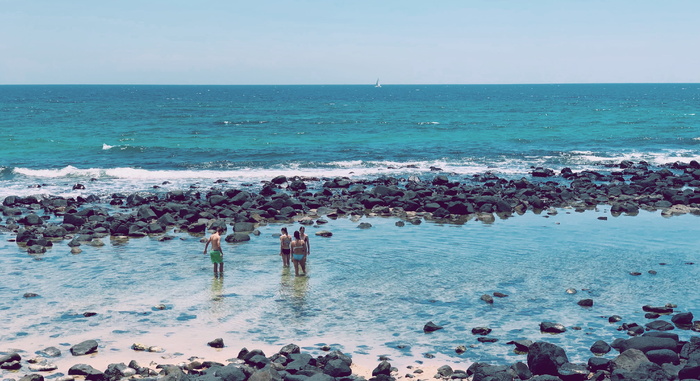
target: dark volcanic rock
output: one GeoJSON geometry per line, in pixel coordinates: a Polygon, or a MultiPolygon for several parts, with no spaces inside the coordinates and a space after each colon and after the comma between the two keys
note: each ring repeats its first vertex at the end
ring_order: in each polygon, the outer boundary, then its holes
{"type": "Polygon", "coordinates": [[[657,320],[644,324],[646,328],[650,330],[665,331],[672,330],[675,328],[672,324],[662,320],[657,320]]]}
{"type": "Polygon", "coordinates": [[[553,375],[555,376],[559,374],[558,370],[563,364],[568,363],[568,358],[565,352],[562,348],[550,343],[544,342],[534,342],[529,348],[527,359],[528,368],[536,375],[553,375]]]}
{"type": "Polygon", "coordinates": [[[566,328],[561,324],[552,322],[544,322],[540,323],[540,331],[548,333],[554,333],[556,334],[566,332],[566,328]]]}
{"type": "Polygon", "coordinates": [[[590,351],[595,354],[604,354],[608,353],[612,350],[611,349],[610,345],[605,342],[606,341],[598,340],[591,346],[590,351]]]}
{"type": "Polygon", "coordinates": [[[424,332],[433,332],[438,330],[443,329],[443,327],[435,324],[431,321],[429,321],[429,322],[425,324],[424,329],[423,327],[424,332]]]}
{"type": "Polygon", "coordinates": [[[347,363],[340,359],[335,359],[327,362],[323,369],[324,373],[332,377],[346,377],[351,375],[352,371],[347,363]]]}
{"type": "Polygon", "coordinates": [[[222,348],[224,347],[224,343],[222,338],[217,338],[207,343],[208,346],[215,348],[222,348]]]}
{"type": "Polygon", "coordinates": [[[624,352],[630,349],[636,349],[645,352],[652,350],[666,349],[675,350],[678,342],[670,338],[649,336],[638,336],[622,341],[619,348],[620,352],[624,352]]]}
{"type": "Polygon", "coordinates": [[[91,366],[86,364],[76,364],[69,369],[68,374],[73,375],[84,376],[86,380],[93,381],[105,381],[106,379],[105,374],[91,366]]]}
{"type": "Polygon", "coordinates": [[[70,351],[73,356],[78,356],[85,355],[96,352],[98,347],[98,343],[94,340],[87,340],[82,342],[71,347],[70,351]]]}

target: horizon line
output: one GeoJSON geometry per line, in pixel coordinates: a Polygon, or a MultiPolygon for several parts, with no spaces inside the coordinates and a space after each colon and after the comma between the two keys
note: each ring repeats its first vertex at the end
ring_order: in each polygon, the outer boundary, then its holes
{"type": "MultiPolygon", "coordinates": [[[[317,84],[256,84],[222,84],[204,83],[194,84],[162,83],[20,83],[16,84],[10,83],[0,83],[0,86],[370,86],[374,87],[374,83],[351,83],[345,84],[339,83],[317,84]]],[[[542,83],[394,83],[382,83],[381,87],[390,86],[515,86],[522,85],[526,86],[541,85],[630,85],[655,84],[659,85],[668,84],[684,84],[691,85],[700,84],[700,82],[544,82],[542,83]]]]}

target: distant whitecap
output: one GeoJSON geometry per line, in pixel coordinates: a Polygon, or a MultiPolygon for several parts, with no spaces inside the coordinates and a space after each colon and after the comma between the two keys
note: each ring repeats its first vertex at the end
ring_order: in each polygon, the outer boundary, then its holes
{"type": "Polygon", "coordinates": [[[108,150],[114,147],[114,146],[106,144],[107,143],[103,143],[102,149],[104,150],[108,150]]]}

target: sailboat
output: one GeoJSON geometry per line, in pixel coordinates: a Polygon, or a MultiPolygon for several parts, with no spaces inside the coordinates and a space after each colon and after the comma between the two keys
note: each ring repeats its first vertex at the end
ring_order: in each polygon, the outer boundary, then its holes
{"type": "Polygon", "coordinates": [[[381,87],[381,85],[379,81],[379,79],[377,79],[375,86],[377,88],[381,87]]]}

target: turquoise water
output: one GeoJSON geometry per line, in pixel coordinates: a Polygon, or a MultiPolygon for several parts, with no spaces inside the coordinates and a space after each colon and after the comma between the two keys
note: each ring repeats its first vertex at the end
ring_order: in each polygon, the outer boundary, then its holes
{"type": "MultiPolygon", "coordinates": [[[[696,311],[700,301],[696,290],[699,265],[686,264],[697,260],[700,233],[696,216],[683,216],[665,219],[654,212],[599,221],[596,217],[609,214],[603,209],[581,213],[563,211],[553,216],[527,214],[489,224],[473,221],[460,225],[421,224],[396,227],[392,218],[364,218],[374,226],[367,230],[356,228],[360,221],[337,219],[322,227],[335,233],[330,239],[313,236],[308,278],[296,277],[282,269],[275,234],[282,225],[260,226],[261,235],[244,244],[226,244],[226,276],[215,279],[198,237],[176,233],[180,239],[161,243],[155,238],[117,240],[105,238],[105,247],[82,246],[83,253],[71,254],[68,247],[59,243],[42,256],[31,256],[6,239],[0,244],[4,272],[0,306],[0,329],[5,346],[29,349],[78,341],[76,337],[99,338],[107,350],[127,350],[132,343],[145,341],[171,352],[200,353],[204,342],[222,336],[236,351],[244,346],[277,348],[292,341],[313,350],[326,343],[349,353],[374,359],[383,354],[398,360],[421,359],[428,352],[445,361],[474,361],[511,362],[524,359],[505,342],[516,339],[547,340],[563,346],[574,360],[585,361],[590,354],[587,350],[598,338],[609,341],[626,335],[607,322],[607,315],[620,314],[625,322],[646,323],[641,306],[677,303],[679,311],[696,311]],[[550,321],[583,328],[555,336],[540,334],[539,322],[550,321]],[[489,326],[498,343],[480,344],[470,332],[476,326],[489,326]],[[481,295],[496,292],[509,294],[489,306],[479,299],[481,295]],[[422,326],[430,320],[446,328],[432,334],[422,333],[422,326]],[[592,309],[580,308],[575,302],[588,297],[596,302],[592,309]],[[475,346],[459,357],[453,350],[457,345],[475,346]],[[40,298],[23,299],[24,292],[36,292],[40,298]],[[567,287],[580,290],[575,296],[565,293],[567,287]],[[157,304],[166,304],[167,310],[153,310],[157,304]],[[87,319],[81,315],[89,311],[98,314],[87,319]]],[[[692,332],[677,332],[687,339],[692,332]]]]}
{"type": "MultiPolygon", "coordinates": [[[[319,228],[333,231],[333,238],[313,237],[309,278],[296,278],[281,268],[275,234],[282,225],[263,226],[250,242],[226,247],[227,275],[222,279],[214,278],[198,237],[172,232],[178,239],[161,243],[155,238],[120,240],[104,238],[105,247],[82,246],[83,253],[73,255],[63,240],[43,255],[32,256],[12,242],[13,233],[0,231],[0,343],[29,351],[85,339],[98,339],[108,351],[127,351],[133,341],[162,346],[167,353],[197,354],[206,341],[222,336],[232,348],[277,348],[292,341],[312,350],[326,343],[362,359],[385,354],[395,359],[415,359],[432,352],[438,360],[511,362],[524,359],[504,343],[514,339],[545,339],[563,346],[575,361],[585,361],[592,342],[626,336],[607,323],[607,315],[620,314],[625,322],[645,323],[641,305],[679,304],[678,310],[698,313],[697,266],[700,238],[697,216],[662,218],[658,212],[612,218],[605,206],[579,214],[565,209],[552,216],[529,213],[487,225],[473,220],[461,225],[420,224],[397,227],[394,219],[362,218],[374,226],[368,230],[356,229],[359,222],[341,218],[319,228]],[[583,328],[557,336],[540,335],[537,324],[546,320],[583,328]],[[499,343],[479,344],[469,331],[476,326],[490,326],[499,343]],[[495,291],[510,295],[488,306],[478,297],[495,291]],[[428,336],[421,329],[428,320],[446,327],[428,336]],[[589,297],[596,302],[592,309],[579,308],[575,301],[589,297]],[[457,344],[469,347],[464,355],[453,353],[457,344]],[[36,292],[40,298],[24,299],[24,292],[36,292]],[[567,287],[579,290],[577,295],[566,294],[567,287]],[[165,303],[167,310],[152,309],[165,303]]],[[[415,175],[429,181],[435,174],[432,165],[459,182],[489,170],[509,179],[527,176],[532,166],[601,170],[624,159],[648,161],[652,166],[700,159],[699,84],[647,85],[433,86],[125,86],[0,86],[0,196],[39,194],[71,196],[94,194],[104,198],[115,192],[187,189],[193,184],[207,190],[222,178],[229,188],[251,183],[253,190],[275,175],[366,178],[415,175]],[[84,183],[86,190],[72,190],[75,183],[84,183]]]]}
{"type": "Polygon", "coordinates": [[[378,89],[370,86],[0,86],[0,131],[1,180],[4,189],[22,190],[16,183],[46,184],[53,194],[63,192],[62,183],[103,179],[102,185],[93,183],[92,193],[109,188],[115,182],[131,190],[148,180],[180,180],[184,183],[221,178],[239,182],[266,180],[278,174],[368,176],[429,172],[431,165],[462,176],[489,170],[516,177],[527,173],[531,165],[584,169],[625,159],[661,164],[678,160],[687,162],[700,157],[700,122],[697,114],[700,97],[700,84],[632,84],[618,85],[386,86],[378,89]]]}

